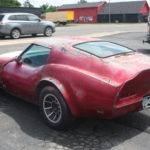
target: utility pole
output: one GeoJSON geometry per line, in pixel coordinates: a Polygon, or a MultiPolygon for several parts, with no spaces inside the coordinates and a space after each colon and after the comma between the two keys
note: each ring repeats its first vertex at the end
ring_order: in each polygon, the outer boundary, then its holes
{"type": "Polygon", "coordinates": [[[30,3],[29,0],[26,0],[24,4],[25,7],[30,7],[30,3]]]}
{"type": "Polygon", "coordinates": [[[109,5],[108,7],[109,11],[108,9],[109,13],[109,23],[111,23],[111,9],[110,4],[110,0],[109,1],[109,5]]]}

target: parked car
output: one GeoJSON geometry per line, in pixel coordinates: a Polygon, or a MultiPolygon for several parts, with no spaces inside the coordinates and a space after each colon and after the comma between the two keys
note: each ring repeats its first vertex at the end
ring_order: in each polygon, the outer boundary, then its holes
{"type": "Polygon", "coordinates": [[[49,21],[43,21],[38,17],[35,15],[27,13],[1,13],[0,16],[0,37],[3,38],[5,37],[3,36],[10,35],[13,39],[17,39],[21,36],[19,35],[26,35],[30,34],[34,36],[37,34],[41,34],[42,33],[46,36],[51,36],[55,31],[55,24],[53,22],[49,21]]]}
{"type": "Polygon", "coordinates": [[[109,119],[115,118],[132,112],[136,112],[150,107],[150,57],[144,55],[126,47],[114,43],[108,42],[93,38],[67,37],[56,38],[51,38],[47,40],[41,40],[31,44],[24,52],[17,52],[7,53],[0,56],[0,84],[1,88],[13,94],[18,97],[39,105],[43,117],[50,127],[57,129],[67,129],[74,121],[74,119],[78,117],[93,116],[109,119]]]}

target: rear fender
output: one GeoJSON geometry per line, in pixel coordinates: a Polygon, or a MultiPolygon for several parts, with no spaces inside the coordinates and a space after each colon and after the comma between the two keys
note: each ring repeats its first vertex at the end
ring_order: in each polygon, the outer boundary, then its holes
{"type": "Polygon", "coordinates": [[[45,78],[43,79],[38,83],[37,88],[39,84],[40,86],[40,82],[41,83],[45,81],[49,82],[50,85],[52,85],[59,90],[59,91],[64,98],[70,110],[74,116],[79,116],[79,112],[76,107],[75,104],[74,105],[71,99],[71,95],[70,97],[69,93],[61,82],[56,79],[52,78],[45,78]]]}

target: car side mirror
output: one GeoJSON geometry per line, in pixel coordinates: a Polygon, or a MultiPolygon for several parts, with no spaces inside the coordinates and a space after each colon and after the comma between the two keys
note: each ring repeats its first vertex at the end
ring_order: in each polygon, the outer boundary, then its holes
{"type": "Polygon", "coordinates": [[[18,65],[22,64],[22,61],[19,56],[17,59],[16,57],[16,62],[18,65]]]}
{"type": "Polygon", "coordinates": [[[39,19],[36,19],[36,21],[41,22],[41,21],[40,17],[39,19]]]}

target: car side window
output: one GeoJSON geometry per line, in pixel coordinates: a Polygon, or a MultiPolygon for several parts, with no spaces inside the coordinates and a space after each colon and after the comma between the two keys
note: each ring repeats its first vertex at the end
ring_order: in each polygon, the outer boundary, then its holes
{"type": "Polygon", "coordinates": [[[33,15],[28,15],[28,20],[31,21],[38,21],[39,19],[37,16],[33,15]]]}
{"type": "Polygon", "coordinates": [[[26,15],[13,15],[9,17],[9,20],[24,21],[27,21],[28,19],[26,15]]]}
{"type": "Polygon", "coordinates": [[[42,46],[33,44],[34,45],[32,45],[27,49],[28,50],[24,52],[21,56],[21,58],[20,58],[23,63],[26,64],[36,67],[37,67],[47,64],[49,54],[51,49],[47,47],[42,46]]]}
{"type": "Polygon", "coordinates": [[[26,15],[17,15],[17,20],[23,21],[27,21],[28,19],[26,15]]]}
{"type": "Polygon", "coordinates": [[[11,20],[17,20],[17,16],[15,15],[10,16],[8,19],[11,20]]]}

